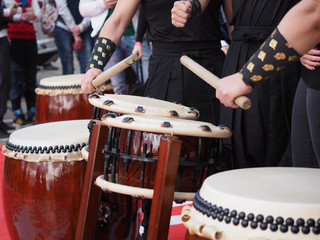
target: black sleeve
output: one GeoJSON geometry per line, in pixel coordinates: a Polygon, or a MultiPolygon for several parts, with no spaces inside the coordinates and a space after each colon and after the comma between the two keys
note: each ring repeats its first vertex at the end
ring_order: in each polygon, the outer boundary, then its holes
{"type": "Polygon", "coordinates": [[[142,42],[143,37],[146,31],[148,24],[145,17],[145,13],[144,9],[141,4],[140,6],[138,22],[138,25],[136,35],[136,42],[142,42]]]}
{"type": "Polygon", "coordinates": [[[4,17],[3,14],[3,8],[0,8],[0,24],[6,24],[10,22],[13,22],[13,18],[11,17],[4,17]]]}

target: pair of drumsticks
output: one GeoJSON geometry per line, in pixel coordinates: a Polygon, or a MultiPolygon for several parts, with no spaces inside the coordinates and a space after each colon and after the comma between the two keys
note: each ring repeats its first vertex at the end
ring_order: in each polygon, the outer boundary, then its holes
{"type": "MultiPolygon", "coordinates": [[[[187,56],[183,55],[180,59],[180,62],[186,67],[214,88],[216,88],[219,78],[196,62],[187,56]]],[[[113,76],[122,71],[138,60],[138,55],[131,55],[113,66],[99,75],[93,80],[92,85],[93,87],[97,87],[113,76]]],[[[239,96],[234,101],[238,106],[245,110],[249,109],[251,107],[251,103],[250,99],[245,96],[239,96]]]]}

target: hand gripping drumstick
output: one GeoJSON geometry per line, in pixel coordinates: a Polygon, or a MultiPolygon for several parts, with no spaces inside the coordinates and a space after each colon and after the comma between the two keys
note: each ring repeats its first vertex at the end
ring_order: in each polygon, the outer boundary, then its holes
{"type": "Polygon", "coordinates": [[[108,69],[100,74],[92,81],[92,85],[93,87],[97,87],[101,85],[103,83],[108,80],[113,76],[117,74],[125,69],[138,60],[140,58],[136,55],[131,55],[108,69]]]}
{"type": "MultiPolygon", "coordinates": [[[[187,56],[185,55],[180,58],[180,62],[190,70],[210,85],[214,88],[216,88],[219,78],[212,73],[196,62],[187,56]]],[[[249,109],[251,107],[251,103],[250,99],[245,96],[240,96],[236,98],[235,98],[234,102],[240,107],[245,110],[249,109]]]]}

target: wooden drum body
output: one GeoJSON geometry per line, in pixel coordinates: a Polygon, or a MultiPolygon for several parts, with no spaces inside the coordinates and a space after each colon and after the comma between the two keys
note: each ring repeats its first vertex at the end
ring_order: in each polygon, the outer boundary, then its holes
{"type": "MultiPolygon", "coordinates": [[[[154,185],[160,143],[160,139],[168,135],[173,135],[178,137],[182,142],[181,153],[177,177],[176,192],[195,192],[201,187],[202,183],[206,177],[216,172],[228,169],[228,164],[218,162],[216,158],[216,143],[214,138],[221,137],[219,138],[229,137],[232,133],[227,129],[217,127],[209,123],[197,121],[168,118],[137,116],[139,115],[125,115],[114,118],[110,117],[102,120],[102,124],[110,126],[108,142],[104,150],[106,162],[105,171],[105,179],[111,182],[123,185],[140,188],[153,189],[154,185]]],[[[144,195],[142,197],[151,197],[144,195]]]]}
{"type": "MultiPolygon", "coordinates": [[[[70,75],[65,75],[45,78],[41,80],[38,88],[36,88],[37,97],[36,108],[36,123],[44,123],[58,121],[82,119],[87,119],[91,118],[93,110],[92,105],[88,101],[88,95],[81,92],[81,80],[84,74],[74,74],[70,75]]],[[[105,91],[113,92],[112,91],[111,83],[105,87],[105,91]]]]}
{"type": "Polygon", "coordinates": [[[64,240],[69,239],[74,239],[78,217],[84,178],[86,163],[82,155],[81,150],[87,143],[89,136],[89,132],[87,128],[89,120],[75,120],[41,124],[18,130],[12,133],[3,151],[5,158],[3,189],[5,217],[11,239],[56,239],[64,240]]]}
{"type": "Polygon", "coordinates": [[[185,206],[182,211],[181,219],[188,231],[185,239],[196,240],[201,239],[224,240],[310,240],[315,240],[320,239],[320,193],[318,189],[320,178],[320,169],[271,167],[267,168],[254,168],[234,170],[222,172],[211,176],[206,179],[193,201],[193,207],[185,206]]]}

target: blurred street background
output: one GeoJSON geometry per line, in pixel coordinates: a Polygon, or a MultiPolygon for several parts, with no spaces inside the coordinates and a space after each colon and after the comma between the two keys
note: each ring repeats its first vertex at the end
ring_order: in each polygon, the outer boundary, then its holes
{"type": "MultiPolygon", "coordinates": [[[[37,79],[37,84],[39,84],[40,80],[44,78],[49,77],[60,76],[62,73],[61,64],[59,58],[56,59],[56,60],[45,66],[38,66],[37,79]]],[[[4,122],[10,125],[12,125],[12,110],[11,103],[8,99],[8,108],[6,113],[4,117],[4,122]]],[[[79,67],[79,63],[74,55],[74,64],[75,72],[73,73],[77,74],[80,73],[79,67]]],[[[24,99],[22,99],[22,107],[25,113],[26,112],[27,112],[26,104],[24,99]]],[[[0,138],[0,145],[1,145],[6,143],[8,139],[6,138],[0,138]]],[[[17,129],[9,131],[7,132],[11,133],[17,129]]],[[[27,127],[31,125],[29,125],[24,126],[27,127]]]]}

